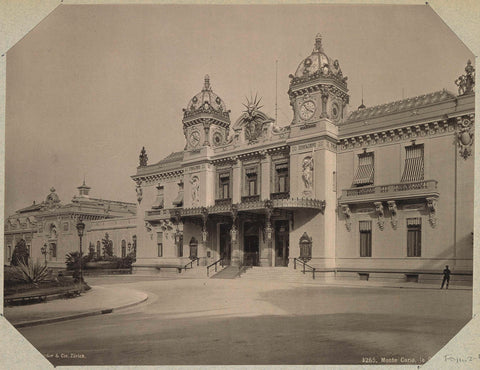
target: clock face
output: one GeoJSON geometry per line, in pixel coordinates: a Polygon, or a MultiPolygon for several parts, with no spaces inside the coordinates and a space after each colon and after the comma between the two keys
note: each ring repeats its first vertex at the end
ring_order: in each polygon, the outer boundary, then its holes
{"type": "Polygon", "coordinates": [[[333,119],[337,120],[339,117],[340,111],[339,107],[337,103],[335,103],[332,105],[332,109],[331,114],[333,119]]]}
{"type": "Polygon", "coordinates": [[[308,101],[304,103],[303,103],[300,108],[300,118],[304,120],[308,120],[309,119],[314,115],[316,108],[316,106],[314,102],[312,101],[308,101]]]}
{"type": "Polygon", "coordinates": [[[215,132],[213,136],[213,142],[215,146],[217,146],[221,145],[222,141],[222,134],[219,132],[215,132]]]}
{"type": "Polygon", "coordinates": [[[189,142],[192,147],[197,147],[200,141],[200,133],[197,131],[193,131],[190,136],[189,138],[189,142]]]}

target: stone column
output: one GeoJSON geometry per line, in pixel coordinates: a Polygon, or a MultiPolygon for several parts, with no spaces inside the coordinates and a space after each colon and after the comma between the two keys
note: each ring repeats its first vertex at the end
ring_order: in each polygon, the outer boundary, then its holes
{"type": "Polygon", "coordinates": [[[260,190],[261,188],[260,195],[261,195],[260,199],[263,200],[270,199],[270,195],[271,187],[270,188],[271,180],[271,156],[268,154],[266,154],[264,159],[262,159],[261,164],[261,178],[260,176],[261,185],[260,190]]]}
{"type": "Polygon", "coordinates": [[[329,96],[329,91],[327,86],[323,85],[321,88],[321,95],[322,107],[322,111],[320,117],[321,118],[329,118],[327,111],[327,103],[329,96]]]}
{"type": "Polygon", "coordinates": [[[239,235],[237,223],[238,209],[236,204],[232,204],[231,210],[232,220],[232,228],[230,232],[231,236],[231,266],[240,266],[242,261],[242,254],[240,250],[239,235]]]}
{"type": "Polygon", "coordinates": [[[273,204],[271,200],[265,200],[265,213],[266,211],[265,218],[265,233],[266,247],[264,252],[261,258],[261,266],[272,266],[273,240],[272,242],[273,234],[273,230],[271,222],[271,216],[273,212],[273,204]]]}
{"type": "Polygon", "coordinates": [[[209,139],[210,126],[211,124],[210,120],[206,120],[208,121],[203,122],[204,131],[205,135],[205,139],[203,145],[204,146],[210,146],[209,139]]]}
{"type": "Polygon", "coordinates": [[[201,210],[202,218],[202,236],[198,251],[198,257],[205,261],[205,265],[206,264],[207,258],[207,250],[208,236],[207,225],[208,215],[208,211],[206,207],[202,207],[202,212],[201,210]],[[200,250],[202,250],[202,251],[201,255],[199,254],[200,250]]]}
{"type": "Polygon", "coordinates": [[[232,194],[231,196],[233,205],[234,204],[239,203],[241,202],[242,190],[242,172],[241,161],[236,160],[238,161],[232,166],[232,177],[231,181],[232,187],[232,194]]]}

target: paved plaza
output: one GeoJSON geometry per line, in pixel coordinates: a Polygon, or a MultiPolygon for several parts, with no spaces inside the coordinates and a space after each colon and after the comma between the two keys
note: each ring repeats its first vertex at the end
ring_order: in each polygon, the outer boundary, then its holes
{"type": "Polygon", "coordinates": [[[405,289],[378,287],[348,287],[268,281],[185,279],[157,279],[131,276],[121,277],[90,278],[88,282],[92,285],[112,290],[135,291],[148,294],[148,300],[138,305],[108,314],[18,329],[32,344],[55,365],[175,365],[282,364],[357,364],[369,358],[403,358],[422,363],[444,346],[471,319],[471,289],[405,289]]]}

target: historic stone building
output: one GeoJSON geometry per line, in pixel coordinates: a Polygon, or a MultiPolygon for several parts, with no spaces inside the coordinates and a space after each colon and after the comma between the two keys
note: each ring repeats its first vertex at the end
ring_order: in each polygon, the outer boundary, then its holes
{"type": "Polygon", "coordinates": [[[458,95],[444,90],[373,107],[361,106],[348,113],[349,96],[347,82],[338,61],[327,56],[323,49],[321,36],[316,36],[312,53],[301,61],[291,78],[288,93],[293,111],[293,120],[287,126],[277,126],[274,120],[263,113],[256,97],[247,102],[243,114],[232,123],[227,104],[214,92],[207,75],[200,92],[191,99],[183,111],[183,130],[186,142],[185,148],[154,164],[148,164],[146,150],[142,149],[139,168],[132,178],[137,183],[137,270],[170,265],[181,265],[198,256],[203,266],[222,258],[231,265],[251,264],[261,266],[291,266],[293,258],[303,257],[311,265],[326,271],[351,272],[383,270],[405,272],[439,269],[448,263],[453,270],[472,271],[473,196],[474,68],[469,61],[464,73],[456,82],[459,87],[458,95]]]}
{"type": "Polygon", "coordinates": [[[78,188],[79,194],[73,197],[70,203],[62,204],[54,188],[52,188],[44,201],[19,210],[14,214],[5,218],[4,249],[4,262],[9,265],[15,245],[23,238],[26,242],[30,257],[34,260],[45,261],[51,268],[65,268],[65,257],[68,252],[79,251],[79,239],[76,227],[77,220],[82,219],[86,225],[85,234],[83,238],[83,253],[87,254],[90,242],[94,244],[96,254],[102,254],[100,243],[107,232],[113,242],[114,255],[123,256],[130,242],[131,246],[135,242],[136,224],[136,205],[131,203],[92,198],[89,195],[90,188],[84,183],[78,188]]]}

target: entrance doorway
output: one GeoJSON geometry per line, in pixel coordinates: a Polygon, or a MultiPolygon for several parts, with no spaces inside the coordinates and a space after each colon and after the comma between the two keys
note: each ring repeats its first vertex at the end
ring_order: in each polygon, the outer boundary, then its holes
{"type": "Polygon", "coordinates": [[[244,265],[249,266],[259,266],[259,226],[257,223],[247,222],[244,225],[244,265]]]}
{"type": "Polygon", "coordinates": [[[287,267],[289,260],[289,237],[288,220],[275,221],[275,266],[287,267]]]}
{"type": "Polygon", "coordinates": [[[220,224],[220,257],[223,258],[225,266],[226,265],[230,265],[231,257],[231,240],[230,233],[231,225],[229,224],[220,224]]]}

